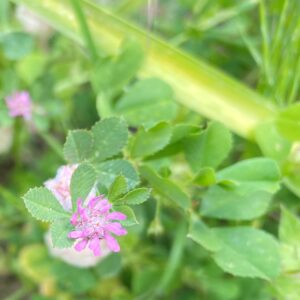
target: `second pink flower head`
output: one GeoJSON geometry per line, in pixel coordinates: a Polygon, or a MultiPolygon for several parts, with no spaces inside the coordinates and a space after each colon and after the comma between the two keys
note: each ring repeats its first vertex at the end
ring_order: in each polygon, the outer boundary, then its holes
{"type": "Polygon", "coordinates": [[[26,91],[19,91],[21,92],[16,92],[9,96],[5,98],[6,104],[8,108],[9,112],[10,117],[22,117],[26,120],[30,120],[32,117],[32,101],[30,96],[28,92],[26,91]]]}

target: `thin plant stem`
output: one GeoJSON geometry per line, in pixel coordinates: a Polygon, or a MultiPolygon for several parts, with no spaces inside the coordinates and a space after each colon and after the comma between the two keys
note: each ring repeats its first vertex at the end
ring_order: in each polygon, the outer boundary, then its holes
{"type": "Polygon", "coordinates": [[[20,167],[21,161],[21,151],[22,139],[21,141],[22,136],[21,132],[22,130],[23,120],[20,118],[18,117],[14,119],[13,139],[12,148],[12,154],[14,159],[15,167],[18,169],[20,167]]]}
{"type": "Polygon", "coordinates": [[[90,53],[91,57],[94,61],[98,59],[98,53],[97,48],[94,42],[87,23],[85,17],[85,16],[83,11],[79,0],[71,0],[72,6],[78,22],[80,26],[85,43],[90,53]]]}
{"type": "Polygon", "coordinates": [[[261,30],[263,41],[262,47],[263,53],[263,60],[264,72],[268,85],[273,86],[273,77],[271,73],[270,58],[270,33],[268,27],[267,16],[267,12],[266,5],[264,0],[260,0],[260,12],[261,26],[261,30]]]}
{"type": "Polygon", "coordinates": [[[186,221],[182,220],[180,225],[177,228],[177,229],[174,241],[172,247],[168,262],[159,284],[156,290],[157,294],[160,295],[164,294],[166,290],[167,290],[173,279],[176,274],[176,271],[179,267],[181,263],[184,250],[186,242],[187,230],[187,226],[186,221]]]}
{"type": "Polygon", "coordinates": [[[37,132],[40,136],[51,149],[56,153],[58,157],[62,159],[62,161],[66,160],[64,159],[62,146],[57,142],[57,140],[47,133],[45,132],[39,131],[37,132]]]}
{"type": "Polygon", "coordinates": [[[282,49],[280,46],[282,43],[283,36],[285,33],[285,28],[284,28],[286,20],[288,16],[288,10],[290,1],[286,0],[285,0],[282,8],[279,20],[275,33],[272,48],[272,58],[273,64],[278,62],[279,56],[282,49]]]}

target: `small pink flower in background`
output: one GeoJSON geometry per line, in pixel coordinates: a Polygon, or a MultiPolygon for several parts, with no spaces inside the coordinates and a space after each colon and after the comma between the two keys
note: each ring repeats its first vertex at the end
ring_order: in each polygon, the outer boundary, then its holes
{"type": "Polygon", "coordinates": [[[22,91],[20,92],[16,92],[13,94],[5,98],[7,107],[9,111],[9,115],[12,117],[18,117],[18,116],[22,117],[26,120],[30,120],[32,116],[32,101],[30,96],[28,92],[26,91],[22,91]]]}
{"type": "Polygon", "coordinates": [[[118,221],[124,220],[128,217],[120,212],[110,212],[112,206],[103,195],[90,199],[87,203],[87,205],[83,205],[81,200],[78,200],[77,205],[77,211],[71,216],[71,223],[75,228],[75,230],[70,232],[68,236],[69,238],[79,240],[75,246],[76,251],[81,251],[87,247],[93,251],[95,256],[101,256],[101,241],[104,240],[111,251],[116,252],[120,252],[120,247],[116,239],[111,234],[119,236],[128,234],[127,232],[118,221]]]}

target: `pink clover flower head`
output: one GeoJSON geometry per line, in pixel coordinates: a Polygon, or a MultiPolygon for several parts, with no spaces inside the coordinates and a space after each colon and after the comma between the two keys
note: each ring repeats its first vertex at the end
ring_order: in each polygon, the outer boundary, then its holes
{"type": "Polygon", "coordinates": [[[127,231],[118,221],[124,220],[128,217],[121,212],[111,211],[112,205],[102,194],[89,200],[86,205],[82,205],[82,200],[77,200],[77,210],[72,216],[70,222],[74,227],[74,231],[69,232],[68,237],[79,241],[75,244],[75,250],[81,251],[87,247],[92,250],[95,256],[101,256],[101,241],[105,241],[109,249],[114,252],[120,252],[120,247],[118,242],[112,234],[119,236],[126,235],[127,231]]]}
{"type": "Polygon", "coordinates": [[[13,94],[5,98],[6,104],[8,108],[9,112],[10,117],[22,117],[26,120],[30,120],[32,116],[32,101],[30,96],[28,92],[26,91],[19,91],[21,92],[16,92],[13,94]]]}
{"type": "MultiPolygon", "coordinates": [[[[60,167],[57,171],[56,177],[51,179],[50,179],[44,183],[45,187],[49,189],[54,195],[65,210],[68,211],[72,210],[72,204],[70,187],[72,175],[77,168],[79,164],[74,164],[72,165],[64,165],[60,167]]],[[[97,191],[93,188],[87,198],[88,199],[95,197],[97,191]]]]}

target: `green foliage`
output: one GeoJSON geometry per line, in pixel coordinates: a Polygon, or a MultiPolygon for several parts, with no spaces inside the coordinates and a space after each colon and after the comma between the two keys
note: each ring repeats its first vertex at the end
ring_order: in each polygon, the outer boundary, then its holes
{"type": "Polygon", "coordinates": [[[150,183],[154,190],[158,192],[161,196],[173,202],[180,207],[184,209],[188,209],[190,205],[190,200],[187,194],[175,183],[169,179],[160,177],[151,167],[146,166],[142,166],[140,169],[141,175],[150,183]]]}
{"type": "Polygon", "coordinates": [[[24,274],[36,283],[40,283],[44,279],[48,277],[49,279],[49,271],[51,267],[51,262],[48,258],[47,249],[43,245],[39,244],[34,244],[23,248],[19,255],[19,264],[22,269],[24,274]]]}
{"type": "Polygon", "coordinates": [[[36,80],[43,74],[46,64],[47,60],[46,56],[45,56],[40,53],[33,53],[31,54],[26,56],[23,60],[18,63],[17,68],[19,75],[23,81],[24,80],[27,84],[33,84],[35,80],[36,80]]]}
{"type": "Polygon", "coordinates": [[[58,263],[53,266],[53,273],[55,273],[57,279],[57,283],[58,287],[62,290],[67,290],[71,291],[74,295],[79,295],[91,289],[96,283],[96,279],[94,275],[90,270],[86,269],[81,269],[70,266],[65,264],[58,263]]]}
{"type": "Polygon", "coordinates": [[[68,219],[60,219],[62,220],[57,220],[53,223],[51,224],[50,229],[50,230],[53,246],[57,248],[69,248],[73,245],[74,241],[68,238],[68,233],[73,230],[73,226],[70,224],[70,220],[68,219]]]}
{"type": "Polygon", "coordinates": [[[266,233],[257,229],[242,227],[236,227],[234,228],[221,228],[213,229],[213,232],[222,243],[222,250],[218,251],[214,254],[214,258],[217,264],[224,270],[232,274],[237,276],[256,277],[266,279],[274,279],[279,275],[280,269],[280,259],[278,246],[276,241],[273,237],[266,233]]]}
{"type": "Polygon", "coordinates": [[[95,71],[93,78],[93,84],[96,91],[103,93],[107,93],[112,96],[117,93],[133,78],[140,67],[143,60],[143,52],[137,42],[133,40],[127,40],[121,47],[121,51],[117,57],[112,59],[107,59],[106,61],[100,62],[95,71]]]}
{"type": "Polygon", "coordinates": [[[121,269],[122,265],[122,261],[121,256],[115,253],[114,254],[110,254],[102,259],[96,267],[95,270],[96,273],[100,278],[104,278],[116,276],[121,269]]]}
{"type": "Polygon", "coordinates": [[[300,129],[299,121],[300,113],[300,106],[297,102],[297,104],[292,105],[287,108],[280,113],[276,121],[276,124],[279,131],[284,137],[291,141],[296,141],[300,139],[300,133],[299,135],[300,129]]]}
{"type": "Polygon", "coordinates": [[[136,126],[144,125],[145,127],[149,127],[153,124],[163,121],[171,121],[176,117],[177,109],[177,105],[173,99],[173,91],[166,83],[156,78],[152,78],[139,81],[117,102],[115,109],[116,113],[125,117],[129,125],[136,126]]]}
{"type": "MultiPolygon", "coordinates": [[[[7,0],[0,3],[0,26],[3,31],[0,38],[0,166],[3,170],[0,180],[5,186],[0,187],[0,220],[1,224],[0,275],[4,283],[0,293],[0,299],[79,299],[92,300],[143,299],[282,300],[299,298],[299,200],[298,105],[286,106],[299,98],[299,13],[297,1],[212,1],[150,1],[147,11],[143,0],[111,1],[107,4],[111,10],[97,8],[98,4],[75,0],[81,19],[77,25],[69,1],[11,0],[18,5],[7,5],[7,0]],[[70,187],[74,211],[78,197],[84,200],[90,192],[104,195],[113,205],[113,211],[122,211],[128,218],[122,224],[130,227],[126,236],[118,238],[121,248],[121,254],[110,254],[88,269],[73,267],[61,261],[64,252],[72,260],[74,248],[68,234],[74,227],[70,224],[71,212],[66,212],[51,192],[43,188],[30,189],[24,196],[25,208],[18,198],[31,186],[39,186],[54,175],[63,160],[78,166],[71,180],[70,187]],[[34,37],[21,31],[22,21],[14,22],[14,9],[24,4],[79,44],[80,48],[57,32],[49,39],[48,32],[36,33],[34,37]],[[33,115],[30,121],[15,120],[9,116],[4,98],[16,91],[28,90],[33,100],[33,115]],[[266,99],[196,58],[205,59],[269,97],[274,107],[266,99]],[[145,10],[149,15],[148,33],[123,20],[124,14],[145,25],[145,10]],[[46,230],[50,230],[53,246],[44,246],[46,230]],[[260,36],[256,10],[260,8],[262,36],[260,36]],[[192,219],[188,235],[194,241],[186,240],[188,218],[192,219]],[[25,207],[36,219],[50,222],[49,226],[32,219],[25,207]],[[276,233],[279,225],[279,244],[269,233],[276,233]],[[153,36],[156,32],[170,41],[161,41],[153,36]],[[245,140],[231,134],[227,128],[250,140],[245,140]],[[62,150],[62,140],[68,130],[67,139],[62,150]],[[263,53],[259,53],[257,46],[263,45],[263,53]],[[154,17],[154,2],[159,6],[154,17]],[[279,220],[279,205],[283,205],[281,216],[279,220]],[[136,39],[123,42],[129,36],[136,39]],[[88,42],[87,31],[92,34],[88,42]]],[[[84,261],[90,250],[88,246],[85,252],[76,254],[84,261]]],[[[105,241],[101,241],[101,247],[105,248],[105,241]]]]}
{"type": "Polygon", "coordinates": [[[45,188],[42,187],[38,188],[34,188],[29,190],[23,197],[25,205],[28,210],[33,216],[39,220],[44,221],[55,221],[62,218],[69,218],[70,214],[65,211],[51,192],[45,188]]]}
{"type": "Polygon", "coordinates": [[[138,43],[133,40],[127,40],[122,46],[121,52],[116,57],[103,59],[96,64],[91,80],[95,91],[98,95],[97,100],[97,107],[98,113],[102,116],[110,116],[112,113],[112,101],[115,96],[119,94],[124,87],[129,83],[131,79],[135,76],[143,61],[143,53],[138,43]]]}
{"type": "Polygon", "coordinates": [[[280,269],[280,263],[279,248],[277,242],[272,236],[260,230],[249,227],[215,228],[211,229],[207,228],[204,224],[197,220],[193,220],[190,229],[189,235],[193,240],[201,245],[205,248],[213,253],[213,257],[216,262],[223,270],[236,276],[249,277],[256,277],[268,280],[274,279],[279,275],[280,269]]]}
{"type": "Polygon", "coordinates": [[[130,145],[130,150],[131,154],[134,158],[139,157],[145,157],[153,154],[164,148],[169,142],[172,134],[172,130],[169,124],[162,122],[147,130],[141,128],[132,141],[130,145]]]}
{"type": "Polygon", "coordinates": [[[72,163],[78,163],[90,158],[93,154],[94,148],[94,143],[92,134],[89,131],[85,130],[73,130],[68,133],[68,135],[63,150],[65,159],[69,162],[72,163]]]}
{"type": "Polygon", "coordinates": [[[226,127],[219,123],[211,123],[208,127],[203,133],[199,134],[193,135],[185,140],[184,143],[185,154],[188,161],[192,170],[196,172],[205,167],[217,167],[228,155],[231,148],[232,142],[231,134],[226,127]]]}
{"type": "Polygon", "coordinates": [[[11,32],[9,33],[3,34],[0,38],[0,46],[2,46],[3,52],[5,56],[9,59],[13,60],[17,60],[22,58],[28,54],[33,50],[34,44],[34,39],[29,34],[22,32],[11,32]]]}
{"type": "Polygon", "coordinates": [[[111,202],[113,202],[120,196],[126,193],[127,189],[128,189],[127,184],[126,178],[122,175],[120,175],[116,177],[114,181],[111,185],[108,193],[108,197],[111,202]]]}
{"type": "Polygon", "coordinates": [[[95,165],[97,172],[98,181],[102,184],[108,188],[109,188],[117,176],[122,175],[126,178],[129,190],[130,189],[131,189],[138,185],[140,181],[139,176],[134,168],[131,163],[125,160],[121,159],[117,159],[115,160],[110,160],[105,162],[99,163],[95,165]]]}
{"type": "Polygon", "coordinates": [[[126,124],[124,120],[117,118],[109,118],[99,122],[95,124],[92,128],[92,132],[94,140],[94,144],[95,150],[94,154],[97,161],[102,161],[111,157],[119,153],[126,144],[128,137],[128,132],[126,124]]]}
{"type": "Polygon", "coordinates": [[[216,175],[214,169],[209,167],[203,167],[205,168],[201,168],[195,177],[193,181],[195,183],[203,187],[209,186],[215,184],[217,181],[216,175]]]}
{"type": "Polygon", "coordinates": [[[241,162],[231,166],[217,173],[217,178],[220,180],[229,180],[233,182],[233,185],[229,186],[215,185],[209,188],[205,194],[203,200],[201,211],[203,215],[222,219],[237,220],[249,220],[260,216],[266,212],[273,195],[279,188],[279,184],[280,176],[278,166],[273,160],[265,158],[258,158],[241,162]]]}
{"type": "Polygon", "coordinates": [[[273,122],[266,122],[257,127],[256,132],[256,140],[262,151],[264,155],[273,159],[280,162],[285,160],[287,158],[291,148],[291,143],[286,139],[280,135],[276,126],[273,122]]]}
{"type": "Polygon", "coordinates": [[[138,224],[140,224],[139,223],[133,210],[133,209],[128,206],[124,205],[120,206],[118,205],[116,208],[117,211],[121,212],[127,216],[126,220],[120,222],[125,226],[132,226],[138,224]]]}
{"type": "Polygon", "coordinates": [[[290,212],[286,209],[282,208],[280,225],[279,230],[279,237],[281,245],[282,267],[285,272],[296,272],[300,270],[300,238],[299,234],[300,228],[300,221],[298,217],[290,212]]]}
{"type": "Polygon", "coordinates": [[[149,196],[150,196],[151,190],[146,188],[139,188],[131,191],[125,195],[124,196],[124,197],[117,199],[117,201],[113,204],[118,205],[123,205],[121,204],[130,205],[138,205],[143,203],[148,200],[149,196]]]}
{"type": "Polygon", "coordinates": [[[72,203],[73,211],[75,211],[77,207],[77,200],[80,199],[85,200],[95,185],[96,181],[96,173],[94,169],[91,165],[87,164],[81,164],[75,171],[72,176],[70,186],[72,203]]]}

